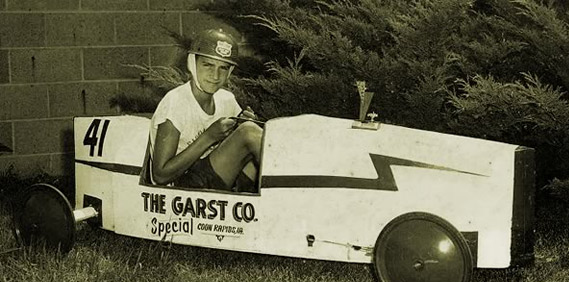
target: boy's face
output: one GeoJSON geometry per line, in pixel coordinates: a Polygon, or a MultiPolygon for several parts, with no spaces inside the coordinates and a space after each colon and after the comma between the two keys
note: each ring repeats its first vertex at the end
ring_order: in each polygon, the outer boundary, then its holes
{"type": "Polygon", "coordinates": [[[213,94],[223,86],[224,86],[228,78],[230,72],[231,64],[211,58],[203,56],[196,56],[196,67],[197,79],[201,87],[206,93],[213,94]]]}

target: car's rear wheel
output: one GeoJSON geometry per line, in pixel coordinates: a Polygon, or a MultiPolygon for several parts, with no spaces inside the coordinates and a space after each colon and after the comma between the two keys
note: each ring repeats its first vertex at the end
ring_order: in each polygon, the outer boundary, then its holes
{"type": "Polygon", "coordinates": [[[387,282],[403,281],[412,282],[416,281],[427,282],[433,281],[442,282],[466,282],[471,280],[472,270],[472,258],[470,250],[462,234],[447,221],[431,214],[415,212],[400,216],[390,222],[383,230],[377,240],[374,252],[373,266],[376,274],[380,281],[387,282]]]}
{"type": "Polygon", "coordinates": [[[14,233],[17,239],[25,245],[30,245],[42,247],[44,246],[50,249],[56,249],[63,253],[69,252],[73,247],[75,240],[75,221],[72,208],[66,197],[58,190],[54,187],[48,184],[36,184],[25,189],[15,204],[13,217],[14,233]]]}

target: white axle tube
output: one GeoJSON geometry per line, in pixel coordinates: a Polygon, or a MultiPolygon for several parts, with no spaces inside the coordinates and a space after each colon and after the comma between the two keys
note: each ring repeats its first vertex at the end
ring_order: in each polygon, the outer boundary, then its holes
{"type": "Polygon", "coordinates": [[[91,218],[96,217],[98,216],[98,212],[92,207],[86,207],[86,208],[75,210],[74,209],[73,213],[75,220],[76,223],[91,218]]]}

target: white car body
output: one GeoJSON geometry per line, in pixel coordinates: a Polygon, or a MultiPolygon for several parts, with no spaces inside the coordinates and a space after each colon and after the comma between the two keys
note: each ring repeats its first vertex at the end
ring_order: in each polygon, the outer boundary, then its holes
{"type": "Polygon", "coordinates": [[[234,193],[208,189],[178,189],[174,187],[145,184],[149,118],[133,116],[78,117],[74,121],[76,172],[76,208],[95,204],[100,212],[100,227],[119,234],[154,240],[164,240],[179,244],[294,257],[361,263],[371,263],[375,244],[383,228],[398,216],[414,212],[428,213],[446,220],[464,235],[474,258],[474,266],[481,268],[505,268],[533,257],[533,150],[510,144],[381,124],[378,130],[353,129],[351,120],[312,115],[270,119],[264,127],[259,193],[234,193]]]}

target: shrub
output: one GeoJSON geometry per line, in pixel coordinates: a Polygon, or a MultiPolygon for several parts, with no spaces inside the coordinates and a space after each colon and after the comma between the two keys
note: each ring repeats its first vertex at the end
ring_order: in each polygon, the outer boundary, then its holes
{"type": "Polygon", "coordinates": [[[566,175],[569,170],[569,147],[565,144],[569,144],[569,106],[558,88],[542,84],[537,77],[525,73],[525,80],[511,83],[500,83],[491,77],[476,76],[471,81],[459,80],[461,94],[452,94],[450,102],[454,108],[453,118],[449,123],[452,132],[460,134],[528,146],[536,149],[536,163],[542,181],[557,175],[566,175]]]}

